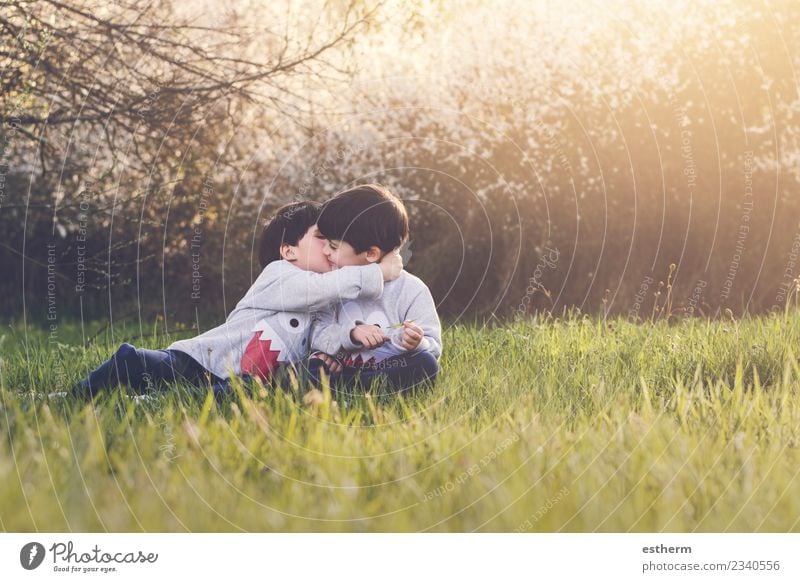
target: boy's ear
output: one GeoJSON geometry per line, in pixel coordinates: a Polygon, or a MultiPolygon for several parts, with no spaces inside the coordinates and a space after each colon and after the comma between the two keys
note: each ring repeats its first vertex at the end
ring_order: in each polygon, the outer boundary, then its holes
{"type": "Polygon", "coordinates": [[[376,246],[371,246],[366,252],[365,256],[368,262],[372,263],[379,262],[382,257],[382,252],[380,248],[376,246]]]}
{"type": "Polygon", "coordinates": [[[296,260],[296,255],[294,247],[287,243],[283,243],[280,248],[280,253],[281,257],[285,260],[290,261],[296,260]]]}

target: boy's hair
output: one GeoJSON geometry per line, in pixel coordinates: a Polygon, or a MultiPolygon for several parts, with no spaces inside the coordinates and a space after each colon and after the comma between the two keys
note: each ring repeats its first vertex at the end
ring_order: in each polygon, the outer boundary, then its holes
{"type": "Polygon", "coordinates": [[[356,253],[362,253],[375,245],[385,253],[400,246],[408,239],[409,225],[407,213],[403,203],[386,188],[377,184],[367,184],[354,187],[337,194],[322,205],[317,225],[322,235],[331,240],[342,240],[350,244],[356,253]]]}
{"type": "Polygon", "coordinates": [[[283,244],[297,245],[299,241],[316,222],[320,212],[320,204],[316,202],[293,202],[285,205],[277,209],[261,233],[259,244],[259,260],[263,269],[272,262],[281,259],[280,249],[283,244]]]}

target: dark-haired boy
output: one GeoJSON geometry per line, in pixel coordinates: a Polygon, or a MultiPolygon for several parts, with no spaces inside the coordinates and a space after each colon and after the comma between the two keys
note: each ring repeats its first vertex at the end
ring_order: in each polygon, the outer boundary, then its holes
{"type": "MultiPolygon", "coordinates": [[[[442,352],[440,323],[430,291],[418,277],[403,271],[398,278],[385,284],[382,295],[342,299],[316,314],[318,319],[312,338],[312,356],[309,366],[313,378],[319,382],[322,368],[330,375],[331,384],[343,386],[347,391],[359,386],[369,389],[375,381],[385,378],[398,393],[423,383],[433,382],[439,371],[438,359],[442,352]]],[[[334,269],[374,264],[407,240],[409,229],[407,213],[401,201],[383,186],[369,184],[352,188],[335,196],[323,205],[317,224],[320,232],[327,240],[323,252],[334,269]]]]}
{"type": "Polygon", "coordinates": [[[123,343],[115,354],[73,387],[77,394],[91,395],[122,383],[141,393],[148,386],[181,379],[197,386],[209,383],[217,395],[226,390],[230,376],[247,376],[269,381],[279,367],[306,360],[309,350],[309,335],[313,313],[339,298],[377,297],[382,293],[384,282],[398,276],[403,266],[398,253],[390,253],[384,261],[366,268],[353,268],[343,272],[333,271],[323,252],[324,242],[315,225],[320,209],[316,202],[300,202],[286,205],[277,210],[262,232],[258,254],[264,269],[223,324],[192,338],[174,342],[167,349],[150,350],[123,343]]]}

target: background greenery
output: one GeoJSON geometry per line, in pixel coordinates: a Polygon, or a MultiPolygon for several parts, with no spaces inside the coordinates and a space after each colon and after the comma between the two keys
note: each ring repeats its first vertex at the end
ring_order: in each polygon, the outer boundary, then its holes
{"type": "Polygon", "coordinates": [[[583,312],[631,315],[652,311],[654,287],[643,290],[643,282],[665,280],[673,263],[674,313],[711,314],[782,311],[786,288],[800,272],[798,91],[796,54],[800,54],[800,5],[793,0],[638,2],[419,1],[316,0],[230,3],[159,0],[152,2],[4,2],[1,44],[4,185],[0,205],[1,314],[44,318],[51,278],[59,317],[189,320],[202,330],[223,319],[259,272],[253,247],[268,214],[277,205],[300,198],[324,199],[355,182],[384,181],[405,200],[412,217],[413,256],[409,268],[428,283],[443,315],[470,320],[576,307],[583,312]],[[537,269],[549,248],[559,252],[555,266],[537,269]],[[78,259],[84,259],[86,286],[77,293],[78,259]],[[198,272],[201,292],[191,295],[198,272]],[[51,273],[48,244],[54,247],[51,273]]]}
{"type": "MultiPolygon", "coordinates": [[[[47,334],[18,326],[4,330],[0,378],[0,528],[12,531],[243,531],[800,531],[800,366],[793,350],[800,340],[800,315],[794,311],[782,316],[712,322],[690,319],[677,324],[634,325],[619,319],[601,320],[573,314],[491,327],[453,326],[446,331],[442,373],[435,389],[404,398],[379,393],[346,401],[298,387],[285,393],[260,392],[251,398],[240,394],[219,405],[177,387],[149,401],[134,401],[121,389],[90,403],[45,397],[110,354],[118,343],[139,331],[121,326],[98,337],[88,350],[72,343],[49,347],[47,334]]],[[[164,346],[167,337],[151,336],[137,340],[147,346],[164,346]]],[[[71,327],[72,338],[80,338],[80,329],[71,327]]]]}

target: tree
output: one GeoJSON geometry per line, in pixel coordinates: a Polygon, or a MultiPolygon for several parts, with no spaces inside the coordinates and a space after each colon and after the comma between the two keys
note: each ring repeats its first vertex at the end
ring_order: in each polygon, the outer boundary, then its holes
{"type": "MultiPolygon", "coordinates": [[[[243,132],[255,111],[259,116],[259,130],[305,123],[317,97],[298,90],[316,80],[348,74],[334,53],[348,49],[357,35],[371,24],[382,3],[357,0],[290,2],[248,6],[240,4],[220,16],[189,13],[171,0],[106,2],[98,0],[6,0],[0,13],[0,126],[3,148],[3,189],[0,198],[0,224],[10,244],[3,245],[0,260],[10,276],[4,281],[11,296],[19,298],[19,280],[32,297],[41,297],[47,263],[43,241],[52,239],[59,245],[58,271],[65,281],[76,282],[78,254],[94,285],[102,287],[129,280],[144,259],[172,254],[181,245],[164,242],[158,231],[167,227],[187,230],[198,218],[198,199],[205,181],[235,182],[238,161],[224,156],[233,135],[243,132]]],[[[220,200],[230,193],[216,189],[213,198],[204,200],[206,218],[227,213],[220,200]]],[[[5,311],[19,314],[20,304],[15,301],[5,311]]],[[[66,293],[61,300],[69,304],[74,297],[66,293]]]]}

